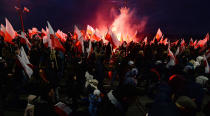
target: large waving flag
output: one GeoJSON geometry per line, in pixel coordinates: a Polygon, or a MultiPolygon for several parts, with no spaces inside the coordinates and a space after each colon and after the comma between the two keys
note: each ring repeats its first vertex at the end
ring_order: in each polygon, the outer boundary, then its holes
{"type": "Polygon", "coordinates": [[[62,42],[66,42],[67,34],[63,33],[62,31],[58,29],[56,33],[56,35],[62,42]]]}
{"type": "Polygon", "coordinates": [[[33,73],[32,66],[32,65],[29,60],[27,56],[23,47],[21,47],[20,52],[19,56],[18,54],[17,57],[25,72],[28,76],[30,79],[33,73]]]}
{"type": "Polygon", "coordinates": [[[157,40],[158,42],[163,36],[163,34],[161,30],[160,31],[160,27],[157,32],[155,37],[157,40]]]}
{"type": "Polygon", "coordinates": [[[77,26],[75,24],[75,31],[74,29],[76,36],[77,34],[77,37],[80,43],[82,49],[82,53],[86,52],[84,50],[84,39],[81,32],[77,26]]]}
{"type": "Polygon", "coordinates": [[[87,27],[86,34],[89,39],[92,39],[90,38],[94,35],[95,31],[94,28],[89,25],[87,25],[87,27]]]}
{"type": "Polygon", "coordinates": [[[50,42],[49,48],[50,47],[52,49],[58,50],[59,51],[63,51],[61,52],[65,53],[65,49],[58,39],[55,37],[55,33],[52,27],[48,21],[47,24],[48,22],[48,27],[49,31],[48,36],[50,36],[50,38],[48,38],[48,42],[50,42]]]}
{"type": "Polygon", "coordinates": [[[99,41],[102,39],[102,35],[100,33],[98,29],[96,29],[94,35],[92,37],[94,40],[99,41]]]}
{"type": "Polygon", "coordinates": [[[12,41],[16,36],[16,32],[13,28],[13,27],[7,18],[5,18],[6,24],[6,29],[5,33],[4,40],[9,43],[14,44],[12,41]]]}
{"type": "Polygon", "coordinates": [[[105,39],[111,43],[114,49],[120,46],[121,43],[120,42],[117,38],[117,36],[110,30],[112,29],[109,29],[105,37],[105,39]]]}

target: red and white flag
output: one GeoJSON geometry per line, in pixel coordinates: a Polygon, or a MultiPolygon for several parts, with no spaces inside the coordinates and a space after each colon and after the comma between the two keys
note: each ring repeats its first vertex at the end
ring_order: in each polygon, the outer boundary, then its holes
{"type": "Polygon", "coordinates": [[[157,32],[155,37],[157,40],[158,42],[163,36],[163,34],[161,30],[160,31],[160,27],[157,32]]]}
{"type": "Polygon", "coordinates": [[[94,33],[92,38],[96,41],[100,41],[102,39],[102,35],[100,33],[98,29],[96,29],[95,32],[96,33],[94,33]]]}
{"type": "Polygon", "coordinates": [[[82,52],[82,53],[86,52],[84,50],[84,39],[82,34],[78,27],[75,25],[75,31],[74,29],[75,34],[76,34],[81,46],[82,52]]]}
{"type": "Polygon", "coordinates": [[[58,115],[61,116],[67,116],[71,115],[72,111],[72,109],[65,104],[61,102],[58,102],[55,106],[55,110],[58,115]]]}
{"type": "Polygon", "coordinates": [[[179,40],[176,41],[170,44],[173,46],[177,46],[179,42],[179,40]]]}
{"type": "Polygon", "coordinates": [[[66,42],[67,34],[63,33],[62,31],[58,29],[56,33],[56,35],[61,41],[62,42],[66,42]]]}
{"type": "Polygon", "coordinates": [[[56,49],[54,50],[63,51],[61,52],[65,53],[65,49],[58,39],[57,37],[56,39],[55,33],[52,27],[48,21],[47,24],[48,22],[48,27],[49,31],[47,39],[48,39],[48,44],[51,49],[56,49]]]}
{"type": "Polygon", "coordinates": [[[94,35],[95,31],[94,28],[89,25],[87,25],[87,27],[86,34],[89,39],[92,39],[90,38],[94,35]]]}
{"type": "Polygon", "coordinates": [[[6,24],[6,29],[5,33],[4,40],[5,41],[9,43],[14,44],[12,41],[16,36],[16,32],[11,24],[7,18],[5,18],[6,24]]]}
{"type": "Polygon", "coordinates": [[[180,53],[181,53],[185,50],[185,46],[186,44],[184,39],[183,38],[180,44],[180,53]]]}
{"type": "Polygon", "coordinates": [[[170,58],[170,60],[166,66],[168,68],[171,66],[175,66],[176,62],[176,58],[173,53],[170,49],[170,45],[169,44],[168,51],[168,55],[170,58]]]}
{"type": "Polygon", "coordinates": [[[193,39],[191,37],[189,44],[190,47],[193,47],[194,45],[193,39]]]}
{"type": "Polygon", "coordinates": [[[114,49],[120,46],[121,43],[120,42],[117,38],[117,36],[110,30],[112,29],[109,29],[105,37],[106,40],[110,42],[113,47],[113,49],[114,49]]]}
{"type": "Polygon", "coordinates": [[[27,56],[23,47],[21,47],[20,52],[19,56],[18,54],[17,57],[20,63],[24,69],[25,73],[27,74],[30,79],[33,73],[32,66],[32,65],[29,60],[27,56]]]}
{"type": "Polygon", "coordinates": [[[163,39],[162,37],[158,43],[159,44],[163,44],[163,39]]]}
{"type": "Polygon", "coordinates": [[[19,41],[23,44],[26,44],[29,50],[31,49],[31,44],[28,39],[27,39],[25,35],[27,35],[23,32],[20,33],[22,34],[18,36],[21,37],[21,41],[19,41]]]}
{"type": "Polygon", "coordinates": [[[29,12],[31,11],[26,7],[25,6],[23,11],[28,13],[29,12]]]}
{"type": "Polygon", "coordinates": [[[146,36],[143,41],[143,42],[146,46],[148,42],[148,38],[146,36]]]}
{"type": "Polygon", "coordinates": [[[6,30],[5,26],[2,24],[1,25],[0,34],[3,38],[4,37],[6,30]]]}
{"type": "Polygon", "coordinates": [[[168,39],[166,37],[163,42],[164,45],[166,46],[168,43],[168,39]]]}

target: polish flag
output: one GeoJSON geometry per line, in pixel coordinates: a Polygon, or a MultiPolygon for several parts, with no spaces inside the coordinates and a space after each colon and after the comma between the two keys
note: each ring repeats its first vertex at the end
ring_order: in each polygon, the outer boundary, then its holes
{"type": "Polygon", "coordinates": [[[11,41],[16,37],[16,32],[13,28],[11,24],[8,20],[9,19],[5,18],[6,24],[6,29],[5,33],[4,40],[5,41],[11,44],[15,44],[11,41]]]}
{"type": "Polygon", "coordinates": [[[0,34],[3,38],[5,35],[6,29],[4,25],[2,23],[1,25],[0,34]]]}
{"type": "Polygon", "coordinates": [[[32,67],[34,66],[30,63],[30,62],[27,56],[23,47],[21,47],[20,52],[19,56],[18,54],[17,57],[25,72],[28,76],[30,79],[33,73],[32,67]]]}
{"type": "Polygon", "coordinates": [[[75,30],[74,31],[77,36],[77,40],[78,39],[81,46],[82,52],[82,53],[86,52],[84,50],[84,38],[81,32],[77,26],[75,24],[75,30]]]}
{"type": "Polygon", "coordinates": [[[190,47],[193,47],[194,45],[193,39],[191,37],[189,44],[190,47]]]}
{"type": "Polygon", "coordinates": [[[63,51],[61,52],[65,53],[65,49],[58,39],[58,38],[55,37],[55,33],[52,27],[49,22],[47,22],[48,24],[49,33],[48,34],[48,39],[47,37],[48,41],[48,46],[52,49],[58,50],[59,51],[63,51]]]}
{"type": "Polygon", "coordinates": [[[94,34],[93,34],[92,38],[97,41],[100,41],[102,37],[98,29],[96,29],[94,34]]]}
{"type": "Polygon", "coordinates": [[[61,116],[67,116],[71,115],[72,111],[72,109],[70,108],[65,104],[61,102],[58,102],[55,106],[55,110],[58,115],[61,116]]]}
{"type": "Polygon", "coordinates": [[[28,39],[27,39],[25,35],[27,35],[23,32],[20,33],[22,34],[18,36],[21,37],[21,41],[19,41],[23,44],[26,44],[29,50],[31,49],[31,44],[28,39]]]}
{"type": "Polygon", "coordinates": [[[144,42],[146,46],[148,42],[148,38],[146,36],[143,41],[143,44],[144,42]]]}
{"type": "Polygon", "coordinates": [[[166,46],[168,43],[168,39],[166,37],[163,42],[164,45],[166,46]]]}
{"type": "Polygon", "coordinates": [[[26,7],[24,7],[24,12],[30,13],[29,12],[31,11],[26,7]]]}
{"type": "Polygon", "coordinates": [[[172,44],[172,46],[177,46],[179,42],[179,40],[176,41],[170,44],[172,44]]]}
{"type": "Polygon", "coordinates": [[[176,58],[173,53],[170,49],[170,45],[169,44],[168,51],[168,55],[170,58],[170,60],[166,66],[168,68],[171,66],[175,66],[176,62],[176,58]]]}
{"type": "Polygon", "coordinates": [[[113,49],[114,49],[120,46],[120,41],[118,40],[116,35],[109,29],[105,37],[105,39],[111,43],[113,47],[113,49]]]}
{"type": "Polygon", "coordinates": [[[155,38],[156,36],[157,41],[158,41],[162,38],[163,34],[161,30],[160,31],[160,27],[157,32],[155,38]]]}
{"type": "Polygon", "coordinates": [[[94,35],[95,31],[94,28],[89,25],[87,25],[87,29],[86,34],[89,39],[92,39],[90,38],[94,35]]]}
{"type": "Polygon", "coordinates": [[[63,33],[62,31],[58,29],[56,33],[56,35],[61,41],[62,42],[66,42],[67,34],[63,33]]]}

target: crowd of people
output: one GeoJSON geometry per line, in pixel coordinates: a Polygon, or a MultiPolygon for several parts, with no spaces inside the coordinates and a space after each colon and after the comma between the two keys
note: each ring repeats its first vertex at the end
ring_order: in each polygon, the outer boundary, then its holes
{"type": "Polygon", "coordinates": [[[89,48],[90,42],[92,46],[91,50],[82,52],[80,48],[76,45],[78,40],[69,34],[67,34],[66,41],[61,43],[65,51],[50,48],[45,46],[41,37],[42,33],[37,33],[31,37],[26,33],[26,37],[31,44],[31,48],[18,36],[13,39],[13,44],[4,41],[4,37],[0,35],[0,93],[0,115],[4,116],[4,112],[7,108],[12,106],[17,107],[22,103],[25,108],[25,115],[38,116],[46,115],[53,116],[80,116],[84,115],[97,116],[106,116],[110,115],[121,116],[125,115],[130,105],[135,102],[141,96],[147,96],[155,101],[147,105],[144,115],[153,116],[195,116],[197,112],[203,112],[206,116],[210,116],[210,102],[203,103],[204,96],[210,94],[210,83],[209,79],[210,75],[206,68],[210,61],[209,57],[205,56],[210,50],[209,41],[206,43],[205,48],[196,47],[186,44],[184,45],[184,49],[181,50],[181,41],[175,44],[166,43],[168,44],[161,43],[156,39],[150,44],[144,41],[125,43],[114,49],[112,43],[105,44],[103,40],[99,41],[84,40],[84,49],[89,48]],[[30,63],[30,67],[33,72],[30,76],[20,60],[22,52],[25,52],[30,63]],[[26,95],[28,96],[24,103],[18,101],[21,95],[26,95]],[[178,48],[180,51],[173,56],[178,48]]]}

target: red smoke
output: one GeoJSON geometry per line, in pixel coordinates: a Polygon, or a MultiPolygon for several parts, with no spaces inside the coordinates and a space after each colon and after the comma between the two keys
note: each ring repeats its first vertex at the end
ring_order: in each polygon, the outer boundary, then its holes
{"type": "MultiPolygon", "coordinates": [[[[109,28],[110,29],[115,33],[118,39],[118,40],[122,41],[122,38],[124,41],[131,42],[133,39],[133,41],[137,41],[140,39],[136,38],[136,34],[139,32],[143,32],[147,23],[148,18],[147,17],[143,17],[140,19],[138,19],[135,13],[135,10],[131,10],[128,8],[124,7],[119,9],[119,11],[115,10],[114,8],[106,7],[105,9],[101,8],[97,14],[96,25],[96,26],[99,30],[101,34],[101,35],[105,36],[105,35],[109,28]]],[[[94,18],[93,20],[95,20],[94,18]]]]}

